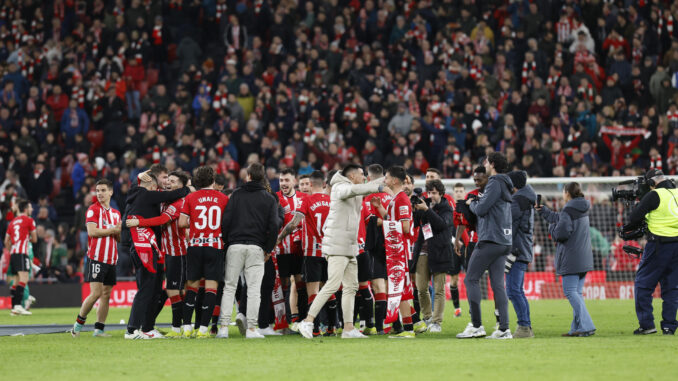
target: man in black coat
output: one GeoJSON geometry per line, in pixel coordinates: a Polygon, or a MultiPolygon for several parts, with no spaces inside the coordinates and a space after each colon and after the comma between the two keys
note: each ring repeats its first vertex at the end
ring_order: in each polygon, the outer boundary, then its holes
{"type": "Polygon", "coordinates": [[[430,198],[430,208],[427,204],[429,200],[421,200],[413,206],[417,212],[414,214],[415,226],[420,227],[418,237],[414,247],[414,255],[416,259],[416,279],[420,306],[425,321],[430,319],[429,332],[441,332],[441,327],[446,299],[445,294],[445,285],[446,275],[453,265],[452,258],[453,254],[452,240],[454,229],[453,210],[448,201],[444,198],[445,188],[440,180],[431,180],[426,183],[426,190],[430,198]],[[432,312],[431,299],[428,289],[430,279],[432,274],[435,297],[435,305],[432,312]]]}

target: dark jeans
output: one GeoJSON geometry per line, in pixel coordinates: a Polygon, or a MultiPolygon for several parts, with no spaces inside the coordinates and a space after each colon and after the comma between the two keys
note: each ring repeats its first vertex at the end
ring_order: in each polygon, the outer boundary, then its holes
{"type": "MultiPolygon", "coordinates": [[[[128,330],[135,330],[141,328],[143,324],[149,322],[148,317],[149,311],[154,312],[155,305],[151,306],[155,296],[157,296],[156,290],[157,284],[157,273],[151,273],[144,267],[142,262],[132,245],[130,249],[130,257],[136,271],[136,281],[138,290],[133,301],[128,324],[128,330]]],[[[157,268],[158,253],[154,251],[153,256],[153,267],[157,268]]]]}
{"type": "Polygon", "coordinates": [[[524,292],[524,275],[527,270],[528,264],[524,262],[515,262],[508,273],[506,275],[506,288],[508,297],[512,303],[517,316],[519,326],[531,327],[529,304],[524,292]]]}
{"type": "Polygon", "coordinates": [[[655,327],[652,302],[652,295],[658,283],[661,287],[661,295],[663,302],[661,327],[675,331],[678,326],[676,315],[678,308],[678,242],[666,243],[661,243],[654,241],[648,241],[645,247],[635,280],[635,304],[637,317],[641,328],[650,329],[655,327]]]}
{"type": "Polygon", "coordinates": [[[466,286],[470,312],[474,327],[480,327],[482,323],[480,304],[482,299],[480,283],[480,279],[488,269],[489,270],[491,286],[494,293],[495,307],[499,311],[500,321],[499,329],[504,330],[509,329],[508,308],[508,301],[504,281],[504,272],[506,256],[512,246],[500,245],[492,242],[484,241],[477,244],[470,258],[467,273],[464,282],[466,286]]]}

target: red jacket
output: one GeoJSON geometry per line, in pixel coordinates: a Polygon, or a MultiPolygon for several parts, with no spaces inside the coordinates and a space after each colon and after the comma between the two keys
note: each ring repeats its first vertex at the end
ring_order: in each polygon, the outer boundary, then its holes
{"type": "Polygon", "coordinates": [[[64,112],[68,107],[69,101],[68,97],[63,93],[58,96],[52,95],[47,98],[45,102],[50,108],[54,114],[54,120],[60,121],[64,112]]]}
{"type": "Polygon", "coordinates": [[[133,66],[126,63],[123,75],[125,79],[128,90],[139,90],[139,84],[145,80],[145,71],[143,66],[139,65],[133,66]]]}

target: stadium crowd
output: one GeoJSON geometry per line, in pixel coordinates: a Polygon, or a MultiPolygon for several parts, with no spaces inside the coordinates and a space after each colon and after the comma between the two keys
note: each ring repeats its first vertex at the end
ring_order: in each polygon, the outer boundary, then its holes
{"type": "Polygon", "coordinates": [[[0,8],[0,197],[5,233],[11,201],[18,197],[32,201],[38,236],[35,252],[47,274],[63,281],[80,281],[81,260],[87,245],[85,215],[97,178],[107,178],[115,185],[111,206],[122,209],[132,180],[154,163],[189,172],[201,165],[213,166],[229,190],[243,184],[248,163],[263,163],[273,191],[279,190],[278,173],[288,167],[301,174],[339,169],[343,163],[402,165],[418,179],[431,167],[440,169],[444,178],[468,178],[480,158],[495,150],[506,154],[511,169],[523,169],[532,177],[636,174],[653,167],[674,175],[678,166],[678,107],[675,102],[678,64],[678,28],[673,28],[678,9],[661,0],[633,2],[584,0],[486,1],[393,1],[145,0],[85,1],[63,0],[5,0],[0,8]]]}

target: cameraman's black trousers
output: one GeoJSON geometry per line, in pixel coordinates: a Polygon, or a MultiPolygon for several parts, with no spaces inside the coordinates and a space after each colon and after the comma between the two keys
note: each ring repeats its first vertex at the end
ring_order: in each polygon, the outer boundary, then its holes
{"type": "Polygon", "coordinates": [[[494,293],[495,308],[499,310],[500,322],[499,329],[503,331],[509,328],[508,313],[508,300],[505,287],[504,272],[506,257],[512,246],[501,245],[487,241],[482,241],[477,243],[473,252],[470,258],[466,275],[464,282],[466,286],[470,312],[474,327],[480,327],[482,323],[480,304],[482,299],[480,283],[480,279],[484,274],[486,270],[489,270],[490,280],[491,286],[494,293]]]}

